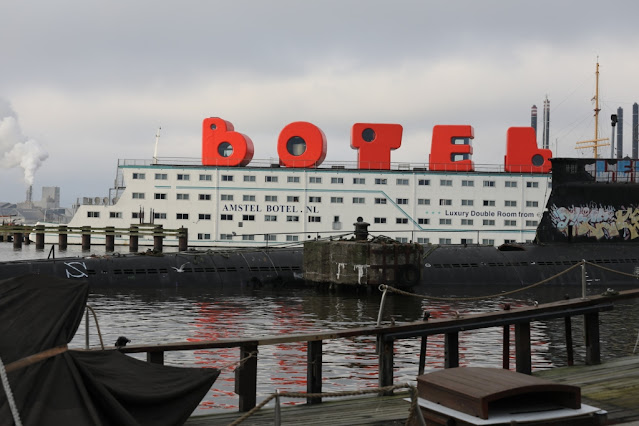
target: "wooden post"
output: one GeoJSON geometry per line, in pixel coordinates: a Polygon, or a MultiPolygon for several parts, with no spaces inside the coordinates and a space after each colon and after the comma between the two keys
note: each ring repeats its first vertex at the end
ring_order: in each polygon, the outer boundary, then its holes
{"type": "Polygon", "coordinates": [[[162,252],[163,248],[163,225],[156,225],[154,228],[154,234],[153,238],[154,242],[154,250],[158,252],[162,252]]]}
{"type": "Polygon", "coordinates": [[[59,234],[58,237],[58,241],[59,249],[62,250],[67,250],[68,238],[67,229],[69,228],[65,225],[59,225],[58,230],[59,234]]]}
{"type": "Polygon", "coordinates": [[[38,225],[35,227],[36,239],[36,249],[44,249],[45,241],[44,225],[38,225]]]}
{"type": "Polygon", "coordinates": [[[502,368],[508,370],[509,368],[510,341],[509,336],[510,338],[510,325],[503,325],[503,332],[502,355],[502,368]]]}
{"type": "Polygon", "coordinates": [[[235,392],[239,397],[239,412],[247,412],[256,406],[257,365],[257,355],[258,348],[257,344],[249,343],[240,346],[240,359],[243,360],[241,365],[235,371],[235,392]],[[255,356],[250,355],[255,352],[255,356]]]}
{"type": "MultiPolygon", "coordinates": [[[[377,341],[379,371],[378,378],[379,387],[393,386],[394,346],[394,339],[386,339],[384,335],[380,334],[377,341]]],[[[387,396],[393,394],[392,390],[391,392],[382,392],[381,395],[387,396]]]]}
{"type": "Polygon", "coordinates": [[[426,358],[427,350],[427,340],[428,336],[424,335],[421,339],[420,352],[419,364],[418,369],[418,375],[422,375],[424,374],[426,358]]]}
{"type": "Polygon", "coordinates": [[[593,365],[601,363],[600,354],[599,321],[599,316],[598,312],[584,314],[585,339],[586,353],[586,365],[593,365]]]}
{"type": "Polygon", "coordinates": [[[164,351],[149,351],[151,352],[147,352],[147,362],[152,363],[163,365],[164,363],[164,351]]]}
{"type": "MultiPolygon", "coordinates": [[[[308,341],[307,346],[307,393],[322,393],[322,350],[323,342],[319,340],[317,341],[308,341]]],[[[307,398],[307,404],[317,404],[322,402],[322,400],[319,396],[318,398],[307,398]]]]}
{"type": "Polygon", "coordinates": [[[137,252],[138,250],[138,244],[139,240],[138,231],[138,226],[134,225],[131,225],[129,229],[129,252],[137,252]]]}
{"type": "Polygon", "coordinates": [[[81,241],[82,249],[83,251],[87,251],[90,250],[91,246],[91,227],[89,226],[83,226],[82,229],[82,237],[81,235],[82,243],[81,241]]]}
{"type": "Polygon", "coordinates": [[[22,248],[23,236],[22,232],[14,232],[13,241],[13,248],[16,249],[20,249],[22,248]]]}
{"type": "Polygon", "coordinates": [[[459,351],[458,332],[451,332],[445,334],[445,368],[454,368],[459,366],[459,351]]]}
{"type": "Polygon", "coordinates": [[[532,374],[531,355],[530,328],[530,322],[515,323],[515,341],[516,363],[516,372],[527,374],[532,374]]]}
{"type": "Polygon", "coordinates": [[[572,334],[571,317],[567,316],[569,317],[565,317],[565,330],[566,340],[567,362],[567,366],[574,366],[573,341],[572,334]]]}
{"type": "Polygon", "coordinates": [[[188,228],[181,227],[179,231],[178,242],[178,250],[181,251],[187,251],[188,249],[188,228]]]}
{"type": "Polygon", "coordinates": [[[105,251],[109,252],[113,252],[115,247],[114,240],[115,242],[115,228],[112,226],[107,226],[105,229],[105,251]]]}

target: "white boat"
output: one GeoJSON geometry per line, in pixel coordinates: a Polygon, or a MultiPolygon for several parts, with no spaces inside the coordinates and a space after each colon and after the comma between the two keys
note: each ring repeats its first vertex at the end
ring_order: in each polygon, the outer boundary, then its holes
{"type": "MultiPolygon", "coordinates": [[[[168,229],[187,228],[189,247],[225,246],[248,247],[301,243],[305,240],[340,236],[351,233],[358,218],[370,224],[369,233],[383,235],[399,241],[426,244],[478,244],[495,245],[533,240],[550,191],[549,150],[538,149],[533,128],[512,128],[508,130],[505,163],[490,166],[476,165],[472,162],[472,126],[434,126],[430,161],[419,163],[395,163],[390,161],[390,151],[401,145],[401,125],[358,123],[354,125],[351,146],[358,150],[358,161],[351,163],[323,162],[326,152],[326,140],[321,130],[309,123],[293,123],[282,130],[278,144],[279,160],[252,160],[253,146],[250,138],[234,131],[230,122],[217,118],[208,118],[203,121],[203,159],[118,160],[115,187],[110,189],[108,197],[83,199],[68,226],[114,227],[120,229],[143,223],[154,223],[168,229]]],[[[128,235],[117,235],[115,244],[129,244],[128,235]]],[[[163,245],[178,245],[178,238],[166,237],[163,245]]],[[[153,245],[152,237],[140,238],[139,245],[153,245]]],[[[80,243],[80,236],[69,235],[69,244],[80,243]]],[[[46,242],[57,242],[57,235],[47,234],[46,242]]],[[[91,242],[101,244],[100,235],[95,235],[91,242]]]]}

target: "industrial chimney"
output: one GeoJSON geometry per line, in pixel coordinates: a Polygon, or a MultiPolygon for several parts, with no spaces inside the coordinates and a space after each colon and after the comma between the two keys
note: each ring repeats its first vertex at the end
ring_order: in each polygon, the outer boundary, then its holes
{"type": "Polygon", "coordinates": [[[618,121],[617,126],[616,155],[617,159],[623,159],[623,109],[620,107],[618,107],[617,112],[617,119],[618,121]]]}
{"type": "Polygon", "coordinates": [[[31,203],[32,201],[32,191],[33,189],[31,184],[27,189],[26,196],[26,201],[27,203],[31,203]]]}
{"type": "Polygon", "coordinates": [[[537,133],[537,109],[536,105],[533,105],[531,109],[531,126],[534,130],[535,132],[535,136],[537,133]]]}
{"type": "Polygon", "coordinates": [[[549,127],[550,117],[549,119],[550,113],[550,103],[547,96],[544,102],[544,114],[543,118],[544,122],[543,143],[542,145],[544,149],[549,149],[549,127]]]}
{"type": "Polygon", "coordinates": [[[633,114],[632,137],[632,158],[637,160],[638,156],[638,151],[639,139],[638,135],[639,125],[639,106],[636,102],[633,105],[633,114]]]}

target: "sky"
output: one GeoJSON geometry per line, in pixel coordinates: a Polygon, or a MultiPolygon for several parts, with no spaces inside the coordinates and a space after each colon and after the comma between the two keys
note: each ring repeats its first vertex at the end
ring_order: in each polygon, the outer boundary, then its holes
{"type": "Polygon", "coordinates": [[[328,147],[326,161],[355,161],[358,155],[350,146],[350,128],[357,122],[402,124],[402,146],[391,153],[392,162],[428,163],[433,125],[461,124],[474,126],[474,164],[503,164],[507,128],[530,125],[531,105],[539,107],[539,130],[545,96],[550,100],[550,143],[555,156],[592,157],[592,150],[576,150],[576,142],[594,138],[595,63],[600,62],[600,138],[611,135],[610,117],[620,106],[624,111],[624,153],[631,150],[632,103],[639,102],[639,1],[564,1],[468,0],[464,1],[292,0],[249,1],[245,0],[115,1],[74,0],[13,2],[2,0],[0,6],[0,201],[23,202],[28,184],[33,183],[34,200],[40,200],[42,186],[60,186],[63,206],[69,206],[82,196],[106,196],[115,179],[118,159],[151,159],[160,126],[159,158],[187,157],[196,162],[201,154],[201,128],[204,117],[222,117],[251,138],[255,146],[254,160],[276,158],[278,133],[292,121],[309,121],[325,131],[328,147]]]}

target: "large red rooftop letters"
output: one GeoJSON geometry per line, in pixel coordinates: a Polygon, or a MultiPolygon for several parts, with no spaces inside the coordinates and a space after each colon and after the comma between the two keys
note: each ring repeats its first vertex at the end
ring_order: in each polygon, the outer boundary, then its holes
{"type": "Polygon", "coordinates": [[[358,169],[383,170],[390,170],[390,151],[401,147],[401,142],[403,129],[401,125],[397,124],[361,123],[357,123],[353,125],[351,133],[351,147],[358,150],[358,169]]]}
{"type": "Polygon", "coordinates": [[[326,136],[320,128],[308,122],[293,122],[284,127],[279,135],[277,149],[280,160],[280,164],[289,168],[313,168],[318,166],[322,163],[326,156],[327,146],[326,136]]]}
{"type": "Polygon", "coordinates": [[[433,129],[432,137],[431,152],[429,159],[429,166],[430,170],[439,171],[474,171],[474,165],[471,159],[473,151],[471,142],[474,137],[474,130],[472,126],[468,125],[436,125],[433,129]],[[463,159],[459,160],[454,159],[460,155],[463,159]]]}
{"type": "Polygon", "coordinates": [[[539,149],[537,145],[535,130],[531,127],[510,127],[507,132],[507,142],[505,159],[504,163],[506,172],[522,173],[549,173],[551,169],[550,159],[552,156],[552,151],[548,149],[539,149]]]}
{"type": "Polygon", "coordinates": [[[254,152],[253,142],[248,136],[234,131],[233,123],[217,117],[215,118],[207,118],[203,120],[202,147],[202,164],[206,166],[246,166],[252,160],[254,152]]]}

